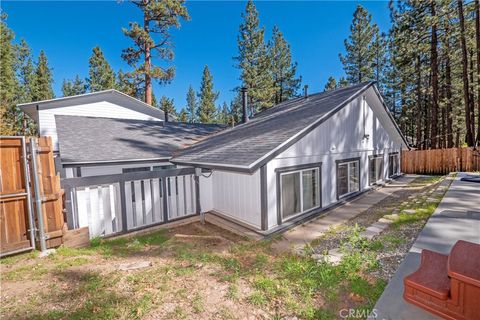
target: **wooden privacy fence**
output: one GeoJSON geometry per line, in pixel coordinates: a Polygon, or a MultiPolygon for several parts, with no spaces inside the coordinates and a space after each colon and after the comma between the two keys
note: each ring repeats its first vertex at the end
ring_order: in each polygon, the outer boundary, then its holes
{"type": "Polygon", "coordinates": [[[51,138],[47,137],[36,138],[14,137],[0,137],[0,159],[1,163],[0,186],[0,218],[1,246],[0,255],[4,255],[35,248],[35,240],[40,240],[40,234],[44,235],[47,247],[59,246],[62,242],[62,228],[64,224],[62,198],[63,192],[60,188],[60,181],[55,172],[51,138]],[[35,212],[42,212],[44,230],[39,232],[39,220],[35,212]],[[38,178],[39,196],[35,195],[34,178],[38,178]],[[31,143],[35,143],[37,151],[34,156],[31,143]],[[32,159],[35,155],[37,167],[34,167],[32,159]],[[36,209],[39,203],[40,210],[36,209]]]}
{"type": "Polygon", "coordinates": [[[416,150],[402,152],[401,158],[402,160],[401,167],[402,173],[425,174],[446,174],[450,172],[462,171],[465,172],[480,171],[480,152],[471,148],[450,148],[448,149],[416,150]]]}
{"type": "Polygon", "coordinates": [[[0,142],[0,225],[1,240],[0,253],[21,251],[35,248],[35,239],[32,226],[33,222],[32,208],[27,159],[26,142],[24,137],[1,137],[0,142]]]}
{"type": "Polygon", "coordinates": [[[76,229],[88,226],[90,237],[115,235],[129,232],[169,222],[194,215],[200,211],[198,178],[195,174],[194,168],[183,168],[179,169],[168,169],[159,171],[137,172],[109,175],[61,179],[62,186],[65,190],[68,229],[76,229]]]}

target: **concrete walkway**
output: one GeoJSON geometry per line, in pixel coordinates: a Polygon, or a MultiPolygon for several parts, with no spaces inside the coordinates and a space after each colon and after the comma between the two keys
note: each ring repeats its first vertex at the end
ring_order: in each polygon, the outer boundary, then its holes
{"type": "Polygon", "coordinates": [[[395,180],[383,187],[369,192],[345,204],[328,211],[326,214],[319,217],[304,224],[298,226],[284,233],[282,238],[273,244],[273,248],[281,253],[290,250],[297,252],[303,249],[305,245],[318,238],[331,227],[342,224],[355,217],[395,192],[400,190],[413,181],[418,176],[414,175],[406,175],[395,180]]]}
{"type": "Polygon", "coordinates": [[[480,243],[480,184],[460,181],[467,174],[459,173],[434,213],[430,218],[397,271],[390,281],[374,308],[376,316],[370,319],[437,319],[439,318],[403,300],[403,278],[417,269],[420,263],[420,257],[422,249],[428,249],[448,255],[452,247],[458,240],[463,240],[480,243]]]}

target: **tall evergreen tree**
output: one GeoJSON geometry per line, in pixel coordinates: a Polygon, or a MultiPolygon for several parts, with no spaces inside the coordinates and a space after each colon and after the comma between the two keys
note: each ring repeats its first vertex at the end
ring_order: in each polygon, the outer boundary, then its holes
{"type": "Polygon", "coordinates": [[[301,83],[301,77],[296,77],[297,62],[293,63],[292,60],[290,46],[286,41],[279,29],[275,26],[272,33],[272,40],[269,44],[269,53],[271,66],[270,69],[272,74],[275,93],[274,96],[274,102],[277,104],[286,100],[287,100],[296,95],[301,83]]]}
{"type": "Polygon", "coordinates": [[[217,112],[217,117],[216,122],[220,124],[225,124],[225,125],[229,124],[230,120],[230,117],[227,103],[224,101],[222,105],[223,106],[219,106],[217,112]]]}
{"type": "Polygon", "coordinates": [[[197,105],[196,94],[192,86],[190,84],[187,94],[186,98],[187,102],[187,106],[186,110],[187,116],[187,121],[191,123],[192,123],[196,122],[197,118],[197,105]]]}
{"type": "Polygon", "coordinates": [[[63,81],[61,90],[64,97],[69,96],[71,96],[83,94],[86,92],[86,86],[83,80],[77,75],[76,75],[75,79],[71,81],[69,80],[64,79],[63,81]]]}
{"type": "Polygon", "coordinates": [[[87,79],[87,85],[90,92],[94,92],[99,91],[115,88],[115,73],[106,59],[100,47],[96,46],[92,51],[92,54],[89,60],[89,76],[87,79]]]}
{"type": "Polygon", "coordinates": [[[13,135],[17,133],[17,124],[15,102],[16,104],[16,92],[18,89],[18,84],[15,75],[15,51],[13,43],[14,37],[14,33],[6,24],[7,15],[1,11],[0,34],[1,43],[0,50],[0,117],[2,123],[0,131],[0,135],[13,135]]]}
{"type": "Polygon", "coordinates": [[[146,103],[152,105],[152,79],[156,80],[160,83],[167,83],[173,79],[175,70],[172,65],[165,66],[155,65],[153,60],[156,56],[165,62],[172,62],[174,55],[170,31],[171,27],[180,28],[180,19],[190,19],[187,10],[184,4],[184,0],[171,1],[155,0],[136,0],[131,2],[138,7],[142,12],[143,16],[143,22],[141,25],[136,22],[130,22],[129,29],[123,29],[123,33],[134,42],[134,46],[128,48],[123,50],[122,58],[135,69],[129,76],[139,79],[138,81],[143,83],[146,103]],[[154,33],[158,35],[158,41],[153,37],[154,33]]]}
{"type": "Polygon", "coordinates": [[[159,102],[157,107],[164,112],[167,117],[168,115],[168,121],[172,121],[172,117],[176,117],[176,113],[174,105],[174,100],[172,99],[167,98],[166,96],[162,96],[159,102]]]}
{"type": "Polygon", "coordinates": [[[53,81],[51,68],[49,67],[47,58],[45,52],[42,50],[40,53],[36,66],[35,72],[33,89],[32,96],[32,100],[35,101],[46,100],[54,98],[54,95],[52,87],[53,81]]]}
{"type": "Polygon", "coordinates": [[[335,78],[331,76],[328,79],[326,84],[324,88],[324,91],[328,91],[333,90],[337,88],[337,82],[335,78]]]}
{"type": "Polygon", "coordinates": [[[347,76],[347,80],[351,83],[357,83],[373,79],[374,75],[374,70],[373,70],[375,54],[374,47],[376,27],[372,22],[371,16],[363,6],[359,5],[358,6],[354,13],[352,23],[350,29],[351,33],[348,40],[345,40],[346,55],[345,56],[341,54],[339,56],[347,76]]]}
{"type": "Polygon", "coordinates": [[[188,122],[188,114],[185,108],[182,108],[178,116],[180,122],[188,122]]]}
{"type": "Polygon", "coordinates": [[[348,81],[345,77],[341,77],[338,82],[337,88],[344,88],[348,86],[349,86],[349,82],[348,81]]]}
{"type": "Polygon", "coordinates": [[[203,72],[200,89],[200,91],[198,94],[199,102],[198,104],[197,115],[199,122],[204,123],[211,123],[215,121],[215,115],[216,111],[215,102],[218,97],[219,93],[214,91],[213,84],[213,77],[210,72],[208,66],[205,66],[203,72]]]}
{"type": "Polygon", "coordinates": [[[16,48],[17,66],[16,64],[17,77],[19,86],[18,99],[20,103],[32,102],[33,89],[33,85],[35,76],[34,71],[34,66],[32,58],[31,50],[30,48],[24,39],[22,39],[16,48]]]}
{"type": "Polygon", "coordinates": [[[136,98],[142,100],[143,98],[140,93],[141,91],[138,84],[134,80],[136,79],[132,79],[125,73],[120,69],[117,73],[117,76],[115,85],[115,89],[121,92],[136,98]]]}
{"type": "Polygon", "coordinates": [[[237,66],[241,71],[240,79],[242,82],[242,86],[248,88],[248,94],[249,104],[254,113],[260,111],[273,105],[275,90],[274,83],[270,69],[270,61],[266,44],[264,38],[264,28],[260,26],[259,17],[258,12],[252,0],[249,0],[246,6],[246,11],[242,15],[243,22],[240,26],[237,40],[239,54],[234,59],[238,62],[237,66]]]}
{"type": "Polygon", "coordinates": [[[372,45],[372,49],[374,54],[373,59],[373,80],[375,80],[379,89],[382,94],[386,94],[386,76],[388,60],[387,55],[387,43],[386,34],[380,32],[378,27],[374,24],[374,39],[372,45]]]}
{"type": "MultiPolygon", "coordinates": [[[[34,86],[35,75],[34,72],[34,66],[32,58],[31,49],[23,38],[16,47],[16,75],[18,83],[17,99],[17,103],[24,103],[32,101],[34,86]]],[[[21,132],[25,135],[34,135],[36,131],[36,126],[33,120],[28,117],[17,107],[15,109],[16,119],[22,119],[22,125],[17,120],[17,126],[22,128],[21,132]]],[[[21,131],[17,129],[17,133],[21,131]]]]}

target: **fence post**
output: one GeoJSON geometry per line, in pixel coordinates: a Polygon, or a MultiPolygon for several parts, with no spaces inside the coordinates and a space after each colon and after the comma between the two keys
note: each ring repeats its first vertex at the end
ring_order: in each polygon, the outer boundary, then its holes
{"type": "Polygon", "coordinates": [[[41,251],[44,252],[46,251],[46,244],[44,224],[42,209],[42,197],[40,187],[38,174],[37,153],[37,140],[33,137],[30,141],[30,147],[32,163],[32,172],[34,185],[35,197],[36,211],[38,224],[39,234],[39,239],[41,251]]]}
{"type": "Polygon", "coordinates": [[[127,216],[126,209],[126,202],[125,185],[125,181],[121,181],[119,182],[120,194],[121,208],[122,228],[122,232],[127,232],[128,230],[127,216]]]}
{"type": "Polygon", "coordinates": [[[167,177],[162,177],[164,178],[161,178],[162,183],[163,195],[163,212],[164,216],[163,217],[163,221],[164,223],[168,222],[168,216],[169,214],[168,209],[168,205],[167,200],[168,202],[168,195],[167,182],[167,177]]]}

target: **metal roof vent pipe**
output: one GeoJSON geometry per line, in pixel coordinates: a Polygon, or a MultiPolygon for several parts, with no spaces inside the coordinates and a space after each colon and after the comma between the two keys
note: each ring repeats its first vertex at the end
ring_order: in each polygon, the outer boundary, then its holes
{"type": "Polygon", "coordinates": [[[247,108],[248,108],[248,104],[247,100],[248,96],[247,93],[247,89],[246,87],[242,87],[241,89],[242,95],[242,123],[247,123],[249,120],[247,108]]]}
{"type": "Polygon", "coordinates": [[[307,99],[308,97],[308,85],[304,85],[304,98],[307,99]]]}

